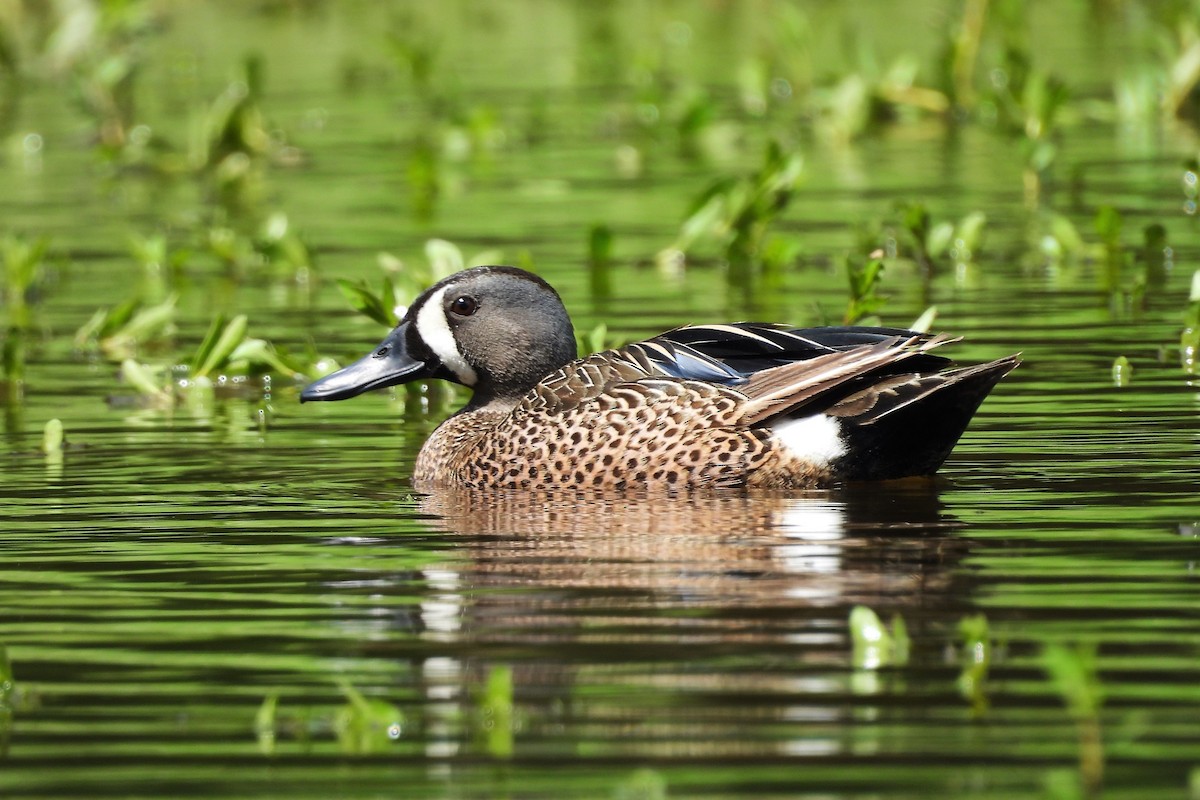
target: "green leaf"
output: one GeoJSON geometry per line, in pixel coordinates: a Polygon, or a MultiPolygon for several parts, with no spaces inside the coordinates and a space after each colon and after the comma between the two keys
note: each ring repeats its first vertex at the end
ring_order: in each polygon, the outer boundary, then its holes
{"type": "Polygon", "coordinates": [[[425,253],[431,269],[432,279],[435,283],[463,269],[465,264],[463,255],[459,247],[446,240],[434,238],[427,241],[425,245],[425,253]]]}
{"type": "Polygon", "coordinates": [[[964,248],[971,253],[977,252],[982,244],[984,228],[988,217],[983,212],[975,211],[965,216],[959,223],[956,229],[956,243],[960,248],[964,248]]]}
{"type": "Polygon", "coordinates": [[[123,379],[141,394],[159,401],[168,401],[171,396],[159,383],[154,373],[145,365],[131,359],[127,359],[122,362],[120,371],[123,379]]]}
{"type": "MultiPolygon", "coordinates": [[[[194,378],[205,377],[226,363],[230,355],[246,337],[248,318],[244,315],[237,315],[221,330],[219,335],[209,349],[198,370],[190,376],[194,378]]],[[[210,337],[205,337],[207,342],[210,337]]]]}
{"type": "Polygon", "coordinates": [[[1095,219],[1095,228],[1106,248],[1113,250],[1120,249],[1122,220],[1120,213],[1111,205],[1104,205],[1098,209],[1095,219]]]}
{"type": "Polygon", "coordinates": [[[299,373],[277,355],[272,345],[265,340],[257,338],[245,338],[230,354],[227,361],[231,368],[236,365],[242,368],[239,371],[255,374],[272,371],[294,378],[299,373]]]}
{"type": "Polygon", "coordinates": [[[225,324],[224,314],[218,314],[212,321],[201,343],[193,356],[189,372],[194,376],[200,374],[200,368],[207,360],[225,324]]]}
{"type": "Polygon", "coordinates": [[[42,450],[47,455],[61,452],[64,440],[64,429],[61,420],[57,418],[53,418],[47,422],[44,428],[42,450]]]}
{"type": "MultiPolygon", "coordinates": [[[[113,336],[126,337],[136,343],[144,342],[168,326],[174,319],[178,295],[172,294],[161,303],[139,311],[113,332],[113,336]]],[[[110,314],[110,323],[115,322],[110,314]]],[[[120,309],[120,313],[124,314],[124,309],[120,309]]]]}
{"type": "Polygon", "coordinates": [[[403,733],[404,715],[396,706],[381,700],[367,698],[343,680],[338,686],[349,701],[335,715],[334,728],[340,744],[345,752],[359,754],[377,752],[381,747],[398,738],[403,733]]]}
{"type": "Polygon", "coordinates": [[[926,241],[926,250],[931,257],[939,257],[947,252],[954,239],[955,231],[953,224],[947,221],[943,221],[934,225],[929,231],[926,241]]]}
{"type": "Polygon", "coordinates": [[[1056,214],[1051,219],[1051,235],[1061,246],[1066,255],[1079,255],[1085,248],[1085,243],[1077,228],[1066,215],[1056,214]]]}
{"type": "Polygon", "coordinates": [[[927,333],[932,329],[938,313],[936,306],[929,306],[909,327],[909,329],[918,332],[927,333]]]}
{"type": "Polygon", "coordinates": [[[375,295],[363,281],[354,282],[339,278],[337,282],[340,290],[355,310],[373,320],[388,327],[394,327],[397,323],[392,307],[385,302],[389,288],[393,299],[395,292],[389,277],[385,277],[383,289],[381,295],[375,295]]]}

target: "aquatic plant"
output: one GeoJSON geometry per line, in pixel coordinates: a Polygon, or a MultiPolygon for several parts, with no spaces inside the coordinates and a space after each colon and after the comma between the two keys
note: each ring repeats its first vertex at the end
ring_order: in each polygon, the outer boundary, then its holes
{"type": "Polygon", "coordinates": [[[0,240],[0,260],[4,270],[3,299],[7,321],[2,352],[0,356],[0,377],[3,381],[6,401],[10,405],[15,405],[21,400],[26,360],[26,342],[30,325],[30,307],[31,295],[42,274],[44,258],[48,247],[48,240],[44,237],[31,240],[9,233],[0,240]]]}
{"type": "Polygon", "coordinates": [[[1158,45],[1155,51],[1159,59],[1158,70],[1165,80],[1160,88],[1162,108],[1164,115],[1178,117],[1196,117],[1197,108],[1194,99],[1196,87],[1200,80],[1200,11],[1194,4],[1180,3],[1163,3],[1156,18],[1159,22],[1158,45]]]}
{"type": "Polygon", "coordinates": [[[659,264],[665,266],[686,261],[687,256],[702,242],[713,241],[719,247],[727,267],[730,281],[743,286],[749,285],[762,265],[763,244],[770,225],[787,208],[803,170],[803,158],[798,152],[787,152],[779,142],[773,140],[766,147],[762,166],[754,173],[741,177],[727,177],[714,182],[693,199],[686,217],[674,242],[658,255],[659,264]]]}
{"type": "Polygon", "coordinates": [[[985,713],[989,706],[986,690],[986,684],[995,645],[990,636],[988,620],[983,614],[965,617],[958,625],[959,643],[958,653],[961,669],[957,682],[960,695],[970,703],[973,716],[979,716],[985,713]]]}
{"type": "Polygon", "coordinates": [[[76,332],[74,340],[75,347],[79,349],[97,348],[106,358],[117,361],[132,357],[147,347],[161,346],[169,342],[175,330],[177,295],[171,294],[161,302],[147,307],[140,296],[135,296],[111,308],[99,309],[76,332]]]}
{"type": "Polygon", "coordinates": [[[856,669],[870,670],[907,664],[911,645],[906,626],[899,614],[893,616],[890,628],[882,623],[876,612],[865,606],[859,605],[852,608],[849,618],[849,630],[852,646],[851,663],[856,669]]]}
{"type": "Polygon", "coordinates": [[[219,313],[212,321],[203,339],[189,360],[186,367],[160,364],[146,364],[129,357],[121,362],[121,377],[144,398],[157,405],[172,405],[179,396],[189,396],[195,393],[212,393],[214,376],[224,385],[270,374],[278,374],[293,378],[325,374],[336,368],[336,364],[310,351],[302,357],[295,356],[265,340],[248,336],[248,318],[242,314],[229,319],[219,313]]]}
{"type": "Polygon", "coordinates": [[[400,708],[383,700],[366,697],[347,681],[339,680],[337,685],[346,702],[330,713],[301,709],[283,712],[278,692],[267,693],[255,714],[253,728],[260,752],[266,755],[274,755],[280,735],[288,735],[305,742],[312,736],[333,733],[342,751],[348,754],[361,755],[379,752],[403,735],[406,717],[400,708]]]}
{"type": "Polygon", "coordinates": [[[1034,241],[1029,251],[1039,253],[1048,263],[1056,265],[1080,259],[1087,254],[1088,246],[1072,221],[1063,214],[1054,213],[1037,217],[1033,230],[1034,241]]]}
{"type": "Polygon", "coordinates": [[[34,81],[52,81],[66,85],[65,95],[92,120],[95,146],[107,157],[116,158],[128,144],[135,128],[135,82],[145,63],[145,42],[157,26],[158,18],[154,4],[145,0],[124,0],[120,2],[47,3],[0,16],[0,67],[16,79],[15,86],[34,81]]]}
{"type": "Polygon", "coordinates": [[[861,324],[868,317],[875,314],[886,302],[887,298],[879,294],[878,290],[884,269],[884,264],[881,251],[874,251],[864,262],[853,255],[846,255],[844,264],[849,286],[849,296],[846,310],[843,317],[843,325],[861,324]]]}
{"type": "Polygon", "coordinates": [[[257,232],[248,236],[231,227],[213,225],[206,230],[206,243],[208,251],[224,264],[232,276],[239,278],[265,271],[305,283],[314,265],[311,253],[300,234],[296,231],[283,211],[275,210],[266,215],[257,232]]]}
{"type": "Polygon", "coordinates": [[[367,279],[348,280],[340,278],[337,282],[340,290],[355,310],[382,325],[390,328],[397,325],[406,308],[425,290],[442,279],[469,266],[495,264],[501,260],[501,254],[495,250],[480,251],[467,259],[458,246],[446,240],[433,238],[426,241],[424,249],[425,262],[406,262],[391,253],[380,253],[376,259],[384,274],[378,291],[373,290],[367,279]]]}
{"type": "Polygon", "coordinates": [[[344,752],[352,754],[366,754],[378,752],[402,736],[406,715],[396,706],[381,699],[366,697],[346,681],[338,681],[338,687],[348,701],[334,714],[333,728],[340,746],[344,752]]]}
{"type": "Polygon", "coordinates": [[[1200,270],[1196,270],[1192,276],[1188,305],[1184,315],[1184,326],[1180,339],[1180,350],[1181,366],[1188,375],[1195,375],[1200,374],[1200,270]]]}
{"type": "Polygon", "coordinates": [[[909,201],[900,205],[903,229],[908,233],[913,249],[914,257],[926,278],[935,273],[938,261],[947,255],[958,267],[971,263],[981,247],[987,219],[985,214],[979,211],[970,212],[956,223],[948,220],[935,221],[925,203],[909,201]]]}
{"type": "Polygon", "coordinates": [[[587,260],[589,276],[590,295],[593,302],[602,305],[612,297],[613,232],[607,225],[595,224],[588,229],[587,260]]]}
{"type": "Polygon", "coordinates": [[[264,698],[255,715],[254,726],[255,736],[261,752],[266,755],[274,754],[278,737],[279,697],[278,692],[272,692],[264,698]]]}
{"type": "Polygon", "coordinates": [[[42,449],[43,454],[48,456],[61,455],[64,444],[64,427],[60,419],[54,418],[46,422],[43,430],[42,449]]]}
{"type": "Polygon", "coordinates": [[[1150,224],[1143,229],[1143,245],[1135,251],[1124,244],[1122,236],[1123,221],[1120,212],[1112,206],[1105,205],[1098,208],[1094,223],[1100,240],[1092,251],[1098,263],[1101,288],[1108,298],[1112,312],[1116,315],[1139,314],[1145,309],[1147,295],[1153,290],[1164,287],[1173,252],[1168,244],[1166,230],[1161,224],[1150,224]]]}
{"type": "Polygon", "coordinates": [[[1132,382],[1133,368],[1128,358],[1122,355],[1117,357],[1114,361],[1111,370],[1113,385],[1117,387],[1126,387],[1132,382]]]}

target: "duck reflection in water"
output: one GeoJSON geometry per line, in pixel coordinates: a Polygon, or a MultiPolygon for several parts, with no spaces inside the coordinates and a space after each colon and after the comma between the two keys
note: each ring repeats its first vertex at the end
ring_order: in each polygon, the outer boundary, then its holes
{"type": "MultiPolygon", "coordinates": [[[[963,554],[964,544],[948,534],[958,525],[943,513],[934,484],[919,480],[911,485],[794,493],[747,492],[670,495],[446,490],[427,495],[420,503],[435,527],[460,536],[467,560],[461,569],[436,580],[452,595],[470,591],[472,611],[456,616],[447,634],[480,637],[517,635],[524,627],[539,638],[576,635],[576,625],[556,626],[538,617],[591,612],[612,618],[637,617],[637,626],[696,626],[696,618],[653,615],[652,611],[672,608],[743,609],[749,616],[725,619],[713,632],[754,628],[753,609],[827,609],[861,603],[887,609],[956,597],[951,568],[963,554]]],[[[444,626],[448,617],[425,620],[431,633],[444,626]]]]}

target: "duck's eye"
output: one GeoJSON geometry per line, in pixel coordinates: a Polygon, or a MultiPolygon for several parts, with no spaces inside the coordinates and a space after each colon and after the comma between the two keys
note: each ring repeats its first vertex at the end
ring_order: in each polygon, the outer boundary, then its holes
{"type": "Polygon", "coordinates": [[[478,309],[479,305],[477,300],[473,297],[464,295],[456,298],[450,303],[450,311],[459,316],[469,316],[474,314],[478,309]]]}

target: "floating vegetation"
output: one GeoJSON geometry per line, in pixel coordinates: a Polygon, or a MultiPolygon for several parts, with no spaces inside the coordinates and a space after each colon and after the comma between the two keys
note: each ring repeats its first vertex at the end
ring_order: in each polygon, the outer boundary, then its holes
{"type": "Polygon", "coordinates": [[[205,336],[185,367],[179,366],[146,364],[129,357],[122,361],[120,371],[122,378],[144,398],[155,405],[173,405],[177,397],[212,393],[216,383],[225,388],[246,384],[247,379],[277,374],[292,378],[322,375],[336,368],[336,364],[311,352],[302,357],[296,357],[276,347],[266,340],[248,336],[249,321],[246,315],[238,315],[230,319],[219,313],[212,321],[205,336]]]}
{"type": "Polygon", "coordinates": [[[356,311],[388,328],[395,327],[409,305],[431,285],[467,267],[498,263],[502,255],[497,250],[481,251],[468,259],[454,243],[440,239],[430,239],[425,244],[426,263],[407,263],[390,253],[379,253],[378,262],[384,273],[378,292],[374,290],[366,279],[349,280],[339,279],[337,283],[344,296],[356,311]]]}
{"type": "Polygon", "coordinates": [[[849,630],[852,644],[851,663],[854,668],[864,670],[903,666],[907,664],[911,645],[906,626],[899,615],[894,616],[890,628],[884,625],[876,613],[868,607],[859,605],[852,609],[849,618],[849,630]]]}
{"type": "Polygon", "coordinates": [[[291,224],[287,215],[281,211],[273,211],[266,216],[257,233],[247,236],[231,227],[216,224],[207,230],[207,249],[224,265],[232,276],[238,278],[266,273],[276,276],[289,278],[298,283],[306,283],[313,266],[313,259],[307,246],[291,224]]]}
{"type": "Polygon", "coordinates": [[[849,297],[846,310],[843,317],[843,323],[849,325],[862,323],[877,312],[886,302],[887,298],[877,293],[885,266],[881,251],[875,251],[864,262],[851,255],[847,255],[844,263],[849,286],[849,297]]]}
{"type": "Polygon", "coordinates": [[[729,282],[752,292],[754,279],[764,265],[764,246],[769,226],[787,207],[803,171],[803,157],[798,153],[785,151],[780,142],[772,141],[767,146],[762,167],[749,176],[724,178],[713,183],[695,198],[674,242],[657,256],[661,266],[679,269],[698,245],[708,241],[716,244],[727,267],[729,282]]]}
{"type": "Polygon", "coordinates": [[[947,220],[935,221],[925,204],[920,202],[908,202],[901,206],[902,224],[912,243],[914,256],[924,275],[928,277],[935,273],[937,264],[943,257],[949,257],[956,266],[960,268],[972,262],[981,248],[987,219],[984,213],[977,211],[969,213],[956,223],[947,220]]]}
{"type": "Polygon", "coordinates": [[[174,323],[177,312],[178,295],[172,294],[161,302],[147,307],[140,297],[135,297],[108,309],[99,309],[76,332],[74,342],[77,349],[97,349],[107,358],[118,361],[133,357],[148,347],[162,347],[171,340],[175,331],[174,323]]]}

